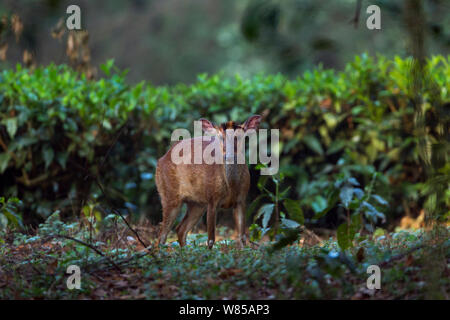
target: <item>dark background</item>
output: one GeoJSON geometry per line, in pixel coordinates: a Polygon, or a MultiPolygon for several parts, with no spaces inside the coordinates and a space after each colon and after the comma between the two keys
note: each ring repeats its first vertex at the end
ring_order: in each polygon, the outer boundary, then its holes
{"type": "MultiPolygon", "coordinates": [[[[61,18],[67,19],[66,8],[72,4],[80,5],[82,29],[88,29],[92,63],[95,67],[113,57],[118,67],[129,69],[129,81],[147,80],[156,85],[193,82],[199,73],[215,73],[222,70],[226,75],[240,74],[247,77],[256,73],[283,73],[293,78],[321,63],[326,68],[340,69],[357,54],[366,52],[373,56],[379,53],[388,57],[405,56],[408,52],[409,30],[405,21],[405,1],[362,1],[359,24],[356,29],[353,21],[358,0],[333,1],[293,0],[278,1],[218,0],[157,0],[153,1],[135,0],[131,1],[103,0],[94,1],[30,0],[2,0],[0,4],[0,15],[18,13],[24,24],[23,35],[18,43],[9,45],[8,60],[11,65],[21,60],[24,48],[33,53],[37,63],[43,65],[66,62],[65,47],[63,43],[51,37],[50,31],[61,18]],[[366,25],[366,9],[371,3],[381,7],[381,30],[367,30],[366,25]]],[[[426,40],[425,46],[428,54],[448,54],[450,42],[448,25],[450,25],[449,2],[444,0],[423,0],[425,18],[424,29],[426,40]]]]}

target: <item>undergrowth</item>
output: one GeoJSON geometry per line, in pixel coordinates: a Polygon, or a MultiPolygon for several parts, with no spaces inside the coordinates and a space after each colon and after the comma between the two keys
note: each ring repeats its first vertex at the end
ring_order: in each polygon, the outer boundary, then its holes
{"type": "Polygon", "coordinates": [[[370,236],[356,234],[352,247],[343,251],[333,237],[311,245],[306,242],[306,234],[302,233],[299,240],[279,250],[274,250],[274,243],[269,241],[254,243],[243,249],[236,249],[233,240],[220,240],[211,251],[204,245],[205,234],[193,234],[189,236],[190,244],[181,249],[175,241],[158,249],[143,244],[124,226],[122,221],[112,216],[100,225],[92,224],[88,227],[82,223],[65,223],[60,220],[58,213],[54,213],[45,223],[41,224],[35,235],[26,235],[3,230],[0,238],[3,243],[0,247],[0,299],[237,299],[415,299],[426,298],[429,285],[425,259],[432,250],[444,251],[444,260],[433,263],[443,263],[438,281],[438,296],[447,300],[450,287],[449,273],[450,251],[449,228],[440,228],[441,236],[436,240],[431,233],[420,230],[376,233],[370,236]],[[367,267],[375,264],[381,268],[381,290],[368,289],[366,285],[368,277],[367,267]],[[68,290],[67,283],[69,276],[66,272],[69,265],[79,265],[81,273],[81,289],[68,290]]]}

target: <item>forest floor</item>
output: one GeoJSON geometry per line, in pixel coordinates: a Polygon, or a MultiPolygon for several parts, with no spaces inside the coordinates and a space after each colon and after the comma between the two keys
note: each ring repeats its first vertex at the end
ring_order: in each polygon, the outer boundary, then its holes
{"type": "Polygon", "coordinates": [[[448,227],[441,228],[439,237],[434,233],[421,230],[397,232],[374,236],[358,236],[354,242],[353,247],[342,253],[334,238],[312,240],[305,236],[293,245],[274,251],[271,241],[252,243],[244,249],[236,248],[233,240],[228,240],[230,231],[221,229],[221,238],[210,251],[204,244],[207,236],[203,233],[189,235],[189,245],[181,249],[175,241],[158,249],[145,247],[135,235],[125,228],[118,230],[97,230],[84,227],[78,223],[66,224],[56,219],[41,226],[33,236],[10,232],[0,234],[0,299],[397,299],[450,298],[450,244],[448,227]],[[371,274],[368,270],[369,265],[377,265],[381,272],[380,289],[368,289],[367,282],[371,274]],[[80,289],[68,289],[68,283],[75,284],[72,275],[66,273],[69,265],[77,265],[80,269],[80,289]]]}

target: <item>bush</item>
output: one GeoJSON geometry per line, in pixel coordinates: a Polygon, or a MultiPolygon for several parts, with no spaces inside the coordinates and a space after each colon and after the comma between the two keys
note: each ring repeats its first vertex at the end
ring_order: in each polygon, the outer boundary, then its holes
{"type": "Polygon", "coordinates": [[[23,227],[21,214],[20,216],[18,208],[20,205],[20,200],[16,198],[5,199],[4,197],[0,197],[0,231],[3,231],[9,228],[14,228],[23,227]]]}
{"type": "MultiPolygon", "coordinates": [[[[354,177],[364,186],[369,184],[374,173],[381,172],[373,191],[391,203],[386,215],[388,219],[397,218],[405,209],[418,210],[422,201],[418,189],[425,178],[419,159],[419,143],[414,131],[414,112],[409,74],[412,59],[387,59],[381,56],[375,59],[364,54],[357,57],[341,72],[319,68],[307,72],[293,81],[281,75],[260,75],[246,80],[236,76],[233,80],[220,75],[199,75],[197,82],[191,85],[182,84],[171,87],[156,87],[142,82],[135,85],[126,84],[124,72],[117,70],[111,61],[102,66],[104,78],[93,81],[63,65],[51,65],[30,70],[17,66],[15,70],[4,70],[0,74],[0,194],[6,197],[18,197],[24,202],[24,222],[41,221],[57,209],[65,216],[76,214],[86,201],[104,203],[106,193],[111,204],[132,212],[147,213],[155,220],[159,219],[160,208],[153,177],[157,159],[168,149],[172,130],[176,128],[192,129],[193,121],[203,117],[219,122],[230,119],[243,121],[250,114],[263,114],[265,128],[280,128],[280,169],[291,188],[289,197],[298,199],[307,219],[323,210],[327,200],[323,193],[340,177],[354,177]]],[[[427,61],[426,69],[431,79],[425,88],[423,107],[426,113],[434,113],[436,101],[449,102],[449,75],[448,58],[436,56],[427,61]]],[[[256,196],[257,171],[252,170],[251,198],[256,196]]],[[[338,207],[329,219],[338,220],[340,211],[338,207]]],[[[435,129],[428,128],[431,135],[435,129]]]]}

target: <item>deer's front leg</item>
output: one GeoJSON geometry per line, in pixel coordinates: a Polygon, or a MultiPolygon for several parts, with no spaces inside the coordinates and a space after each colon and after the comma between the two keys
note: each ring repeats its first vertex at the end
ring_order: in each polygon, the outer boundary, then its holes
{"type": "Polygon", "coordinates": [[[208,242],[208,247],[210,250],[213,246],[215,241],[215,235],[216,215],[216,205],[214,204],[208,204],[207,213],[207,222],[208,242]]]}
{"type": "Polygon", "coordinates": [[[234,208],[233,212],[235,224],[236,232],[237,230],[238,240],[238,246],[242,248],[244,247],[246,243],[245,226],[245,208],[244,204],[240,203],[239,202],[235,208],[234,208]]]}

